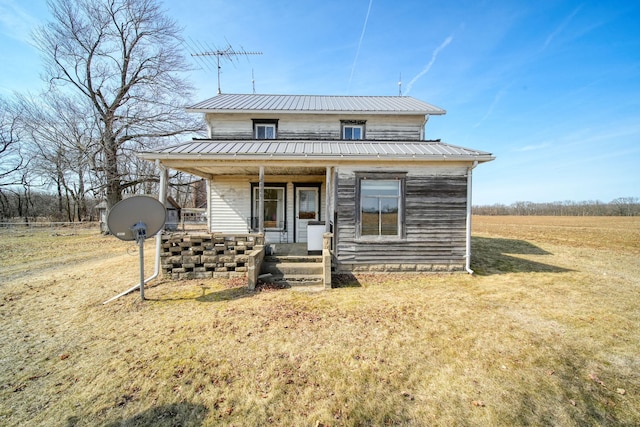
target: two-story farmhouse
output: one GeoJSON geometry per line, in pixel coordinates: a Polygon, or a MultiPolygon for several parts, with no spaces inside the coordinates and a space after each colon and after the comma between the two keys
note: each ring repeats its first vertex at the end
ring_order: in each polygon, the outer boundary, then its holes
{"type": "Polygon", "coordinates": [[[206,178],[208,185],[208,226],[210,232],[228,235],[252,233],[263,235],[267,243],[306,242],[313,227],[332,233],[330,245],[334,270],[339,271],[469,271],[470,243],[471,178],[475,165],[495,159],[489,153],[425,139],[425,126],[431,115],[445,115],[444,110],[410,97],[398,96],[301,96],[295,95],[223,94],[194,105],[189,111],[203,114],[208,127],[208,139],[197,139],[151,153],[142,153],[140,157],[158,162],[164,167],[183,171],[206,178]]]}

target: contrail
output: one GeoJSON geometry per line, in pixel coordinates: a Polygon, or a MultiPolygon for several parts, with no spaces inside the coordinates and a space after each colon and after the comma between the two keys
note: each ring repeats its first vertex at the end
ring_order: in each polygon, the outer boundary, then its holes
{"type": "Polygon", "coordinates": [[[363,27],[359,41],[351,72],[348,84],[348,92],[350,88],[354,72],[358,58],[361,46],[366,30],[368,20],[372,6],[373,0],[370,0],[369,3],[368,9],[363,27]]]}
{"type": "Polygon", "coordinates": [[[506,88],[503,88],[498,91],[494,97],[493,101],[492,102],[484,116],[472,127],[476,128],[480,126],[487,118],[491,116],[496,106],[504,95],[505,95],[507,91],[506,88]]]}
{"type": "Polygon", "coordinates": [[[561,24],[548,36],[544,43],[542,50],[546,49],[557,35],[563,31],[567,27],[571,21],[575,16],[581,9],[583,5],[580,5],[569,15],[565,18],[561,24]]]}
{"type": "Polygon", "coordinates": [[[413,84],[427,73],[435,62],[440,51],[444,49],[448,45],[452,42],[454,36],[449,36],[444,40],[442,44],[435,49],[432,54],[432,57],[430,61],[420,73],[418,74],[408,83],[407,88],[405,95],[408,95],[412,88],[413,84]]]}

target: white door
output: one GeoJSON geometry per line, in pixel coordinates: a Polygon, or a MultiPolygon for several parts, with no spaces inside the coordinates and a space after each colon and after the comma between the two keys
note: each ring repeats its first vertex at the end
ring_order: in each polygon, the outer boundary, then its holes
{"type": "Polygon", "coordinates": [[[319,193],[318,188],[310,187],[297,187],[296,192],[296,242],[307,242],[307,226],[310,221],[317,221],[319,217],[319,193]]]}

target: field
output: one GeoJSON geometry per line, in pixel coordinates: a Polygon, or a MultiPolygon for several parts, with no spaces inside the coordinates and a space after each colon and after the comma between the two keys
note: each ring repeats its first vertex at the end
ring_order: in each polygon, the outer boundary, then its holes
{"type": "MultiPolygon", "coordinates": [[[[0,318],[3,340],[0,352],[0,425],[75,426],[369,426],[402,425],[411,426],[640,425],[640,218],[474,217],[472,275],[364,275],[336,278],[340,288],[319,292],[265,289],[250,293],[236,281],[156,281],[146,288],[146,302],[135,293],[105,305],[101,303],[139,281],[136,247],[92,231],[71,235],[17,233],[0,235],[0,318]]],[[[152,272],[151,256],[147,257],[147,271],[152,272]]],[[[145,254],[154,252],[150,239],[145,254]]]]}

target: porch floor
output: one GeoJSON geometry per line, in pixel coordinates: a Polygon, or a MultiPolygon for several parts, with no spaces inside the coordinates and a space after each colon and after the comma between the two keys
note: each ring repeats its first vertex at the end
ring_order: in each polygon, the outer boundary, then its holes
{"type": "Polygon", "coordinates": [[[269,245],[273,251],[273,255],[280,257],[295,256],[307,256],[307,243],[272,243],[269,245]]]}

